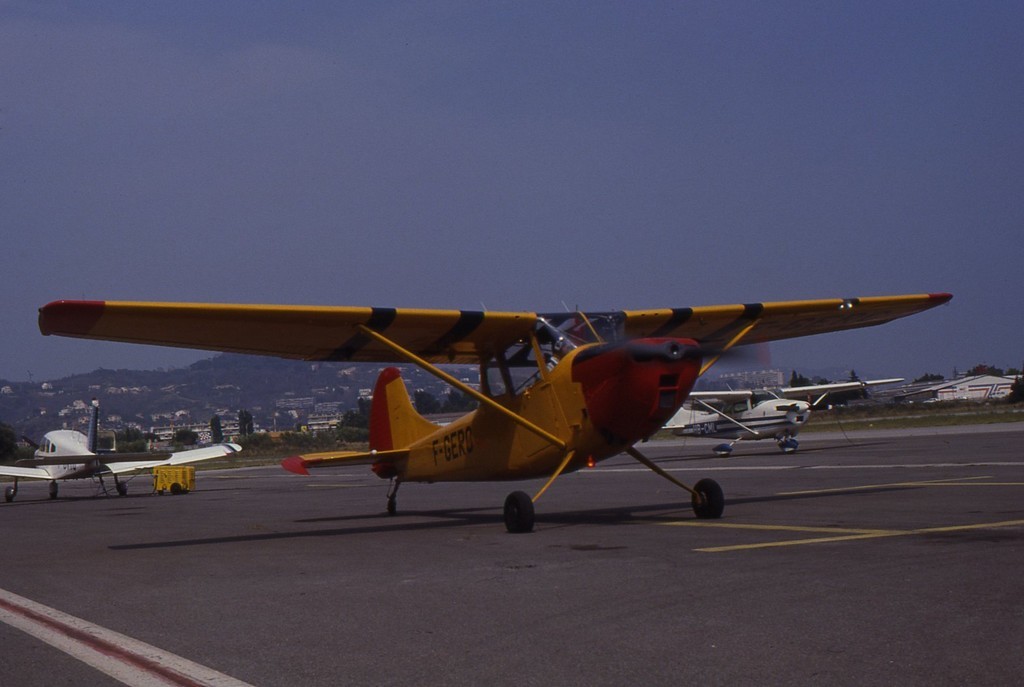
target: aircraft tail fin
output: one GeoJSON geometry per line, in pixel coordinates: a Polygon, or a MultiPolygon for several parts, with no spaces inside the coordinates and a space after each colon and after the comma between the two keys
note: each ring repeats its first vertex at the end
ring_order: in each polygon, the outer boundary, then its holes
{"type": "Polygon", "coordinates": [[[370,411],[369,446],[371,450],[384,451],[403,449],[415,441],[435,431],[437,426],[421,416],[414,407],[398,369],[393,367],[388,367],[382,371],[376,383],[370,411]]]}
{"type": "Polygon", "coordinates": [[[88,426],[87,443],[87,450],[91,453],[97,453],[98,435],[99,407],[99,402],[96,398],[92,399],[88,426]]]}

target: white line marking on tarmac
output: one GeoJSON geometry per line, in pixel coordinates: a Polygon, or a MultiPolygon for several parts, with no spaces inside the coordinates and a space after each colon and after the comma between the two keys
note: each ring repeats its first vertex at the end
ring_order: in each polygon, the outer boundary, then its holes
{"type": "Polygon", "coordinates": [[[142,642],[48,607],[0,588],[0,621],[31,635],[127,685],[138,687],[188,686],[193,687],[253,687],[247,683],[142,642]]]}

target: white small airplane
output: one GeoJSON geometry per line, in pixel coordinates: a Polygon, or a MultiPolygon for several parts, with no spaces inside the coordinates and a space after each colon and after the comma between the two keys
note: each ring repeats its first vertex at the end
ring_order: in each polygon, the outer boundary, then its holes
{"type": "Polygon", "coordinates": [[[58,495],[58,481],[98,477],[102,485],[104,475],[113,475],[117,493],[122,496],[127,495],[127,484],[119,479],[118,475],[159,466],[186,464],[231,454],[242,450],[238,444],[224,443],[188,451],[156,453],[127,453],[105,452],[97,449],[98,402],[93,400],[88,436],[73,430],[57,430],[48,432],[36,449],[33,458],[18,461],[12,466],[0,465],[0,475],[14,477],[14,482],[4,489],[5,502],[13,501],[18,492],[18,480],[23,479],[36,479],[49,480],[49,497],[54,500],[58,495]]]}
{"type": "Polygon", "coordinates": [[[731,439],[729,443],[718,444],[712,449],[717,456],[729,456],[738,441],[774,438],[783,452],[789,454],[797,451],[798,443],[795,436],[809,419],[812,409],[832,393],[866,388],[870,386],[903,382],[902,378],[855,381],[775,389],[691,392],[686,402],[664,427],[677,435],[731,439]]]}

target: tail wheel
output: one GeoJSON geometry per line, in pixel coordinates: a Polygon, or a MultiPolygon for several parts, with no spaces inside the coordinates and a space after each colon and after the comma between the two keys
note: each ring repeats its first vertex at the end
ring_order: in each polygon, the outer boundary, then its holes
{"type": "Polygon", "coordinates": [[[387,495],[387,513],[390,517],[397,513],[397,492],[401,484],[401,480],[394,477],[391,481],[387,495]]]}
{"type": "Polygon", "coordinates": [[[529,495],[521,491],[517,491],[509,494],[505,501],[504,508],[504,520],[508,533],[525,533],[533,531],[535,513],[532,500],[529,495]]]}
{"type": "Polygon", "coordinates": [[[697,517],[703,519],[716,519],[720,518],[724,510],[725,501],[722,489],[713,479],[706,478],[697,482],[693,489],[696,493],[692,499],[692,507],[697,517]]]}

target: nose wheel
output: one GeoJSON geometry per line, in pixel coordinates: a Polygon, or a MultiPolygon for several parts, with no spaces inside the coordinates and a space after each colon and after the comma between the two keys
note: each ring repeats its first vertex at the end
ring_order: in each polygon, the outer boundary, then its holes
{"type": "Polygon", "coordinates": [[[694,485],[691,502],[696,517],[702,519],[717,519],[721,517],[724,510],[725,503],[723,490],[715,480],[708,478],[703,478],[694,485]]]}
{"type": "Polygon", "coordinates": [[[684,484],[669,474],[650,460],[636,449],[631,447],[626,452],[638,461],[659,475],[691,493],[691,502],[695,515],[701,519],[717,519],[721,517],[724,511],[725,500],[723,491],[715,480],[708,478],[701,479],[692,488],[684,484]]]}
{"type": "Polygon", "coordinates": [[[779,449],[785,454],[790,454],[795,453],[798,447],[798,441],[792,437],[785,437],[778,440],[779,449]]]}
{"type": "Polygon", "coordinates": [[[730,456],[733,450],[734,444],[736,443],[735,441],[730,443],[724,443],[717,445],[712,449],[715,455],[719,457],[726,457],[730,456]]]}

